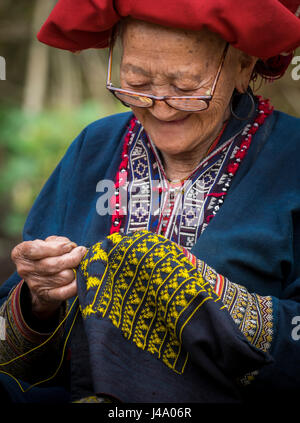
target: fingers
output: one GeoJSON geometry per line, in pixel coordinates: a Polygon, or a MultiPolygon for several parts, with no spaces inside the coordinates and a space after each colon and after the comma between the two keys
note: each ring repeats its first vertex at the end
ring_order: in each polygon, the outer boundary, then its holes
{"type": "Polygon", "coordinates": [[[22,259],[17,262],[17,268],[19,275],[26,279],[30,274],[42,276],[49,276],[54,275],[66,269],[71,269],[78,266],[81,260],[87,251],[85,247],[76,247],[71,251],[65,254],[58,256],[53,257],[49,257],[38,260],[34,260],[22,259]]]}
{"type": "Polygon", "coordinates": [[[25,278],[26,282],[30,289],[35,291],[39,296],[43,296],[43,290],[47,290],[61,287],[70,283],[75,279],[75,275],[72,269],[66,269],[61,272],[54,274],[49,277],[45,276],[41,276],[40,274],[36,273],[31,273],[29,277],[25,278]]]}
{"type": "Polygon", "coordinates": [[[47,278],[36,275],[32,275],[31,278],[26,280],[26,283],[31,293],[32,301],[32,310],[36,315],[40,314],[42,316],[48,315],[49,311],[55,312],[62,302],[65,301],[73,296],[77,294],[77,285],[74,272],[70,269],[64,271],[47,278]]]}
{"type": "Polygon", "coordinates": [[[15,247],[12,251],[11,257],[14,262],[21,259],[34,260],[39,260],[43,258],[50,257],[56,257],[69,252],[74,248],[76,248],[76,244],[70,241],[61,241],[63,240],[51,241],[35,240],[33,241],[27,241],[23,242],[15,247]]]}
{"type": "Polygon", "coordinates": [[[77,294],[77,284],[75,278],[72,282],[66,285],[62,286],[58,288],[54,288],[48,291],[48,300],[53,301],[64,301],[70,298],[71,298],[77,294]]]}
{"type": "Polygon", "coordinates": [[[45,240],[46,242],[59,241],[66,243],[71,242],[69,238],[61,236],[52,235],[52,236],[47,237],[45,240]]]}
{"type": "Polygon", "coordinates": [[[32,305],[32,312],[38,316],[47,316],[57,310],[61,303],[77,294],[77,287],[74,273],[72,269],[77,267],[87,251],[86,247],[79,246],[65,237],[50,236],[44,240],[25,241],[14,248],[11,255],[14,262],[15,262],[18,274],[25,280],[31,293],[32,305]]]}

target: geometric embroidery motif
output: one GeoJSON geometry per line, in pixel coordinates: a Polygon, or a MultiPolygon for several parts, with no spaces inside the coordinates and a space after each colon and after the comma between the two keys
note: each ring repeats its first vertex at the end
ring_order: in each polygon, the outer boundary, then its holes
{"type": "Polygon", "coordinates": [[[214,290],[221,300],[236,324],[249,341],[257,348],[265,352],[270,348],[273,337],[273,305],[271,296],[261,296],[256,294],[250,293],[244,286],[231,282],[202,261],[197,259],[197,268],[206,280],[210,282],[214,290]]]}
{"type": "Polygon", "coordinates": [[[241,141],[239,134],[224,142],[202,161],[190,177],[179,186],[174,188],[174,185],[167,180],[159,154],[155,146],[138,121],[134,130],[134,135],[131,139],[128,146],[128,180],[127,197],[128,205],[126,221],[121,229],[121,233],[130,233],[139,230],[147,230],[161,234],[167,238],[188,249],[192,248],[201,234],[207,226],[207,217],[220,208],[224,200],[220,197],[216,198],[212,193],[222,192],[223,188],[228,189],[228,183],[223,176],[229,161],[237,150],[241,141]]]}
{"type": "MultiPolygon", "coordinates": [[[[114,326],[120,329],[125,338],[134,342],[136,346],[151,353],[174,371],[178,373],[183,373],[188,359],[188,354],[182,347],[182,332],[195,312],[207,301],[219,302],[219,298],[214,292],[211,286],[185,256],[179,247],[162,236],[144,231],[134,233],[129,237],[116,234],[110,235],[107,239],[113,242],[113,248],[107,252],[103,250],[103,259],[99,261],[102,244],[98,243],[90,251],[83,261],[79,270],[86,280],[94,282],[87,284],[83,284],[86,290],[81,301],[81,310],[83,318],[87,319],[92,315],[110,319],[114,326]]],[[[220,301],[220,309],[225,307],[220,301]]]]}

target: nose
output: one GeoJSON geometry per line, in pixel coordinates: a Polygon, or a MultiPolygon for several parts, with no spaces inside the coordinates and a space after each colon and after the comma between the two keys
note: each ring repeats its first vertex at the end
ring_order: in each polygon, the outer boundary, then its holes
{"type": "Polygon", "coordinates": [[[170,106],[163,100],[155,100],[155,101],[152,107],[148,109],[151,114],[156,118],[162,121],[164,121],[168,122],[178,120],[183,118],[186,114],[185,112],[182,112],[175,109],[170,106]]]}
{"type": "MultiPolygon", "coordinates": [[[[166,121],[166,122],[175,120],[183,118],[183,113],[173,108],[169,105],[163,100],[155,100],[153,106],[147,110],[149,110],[153,116],[162,121],[166,121]]],[[[164,81],[157,80],[155,84],[152,85],[152,94],[157,97],[161,97],[165,96],[172,95],[170,85],[164,81]]]]}

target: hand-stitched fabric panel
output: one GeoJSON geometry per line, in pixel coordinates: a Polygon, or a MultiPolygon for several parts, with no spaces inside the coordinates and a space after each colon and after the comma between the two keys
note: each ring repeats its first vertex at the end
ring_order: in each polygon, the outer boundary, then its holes
{"type": "MultiPolygon", "coordinates": [[[[85,319],[94,314],[104,317],[108,317],[114,325],[122,331],[124,337],[134,342],[136,346],[153,354],[163,361],[167,366],[177,372],[183,373],[188,357],[188,353],[182,349],[182,332],[192,316],[206,301],[219,302],[219,297],[214,293],[210,284],[203,279],[201,275],[185,256],[180,248],[174,243],[161,236],[144,231],[140,231],[129,237],[122,237],[117,234],[109,236],[107,242],[95,244],[91,249],[81,264],[81,271],[86,281],[86,285],[81,284],[80,289],[81,306],[82,314],[85,319]]],[[[220,301],[220,308],[224,307],[220,301]]]]}

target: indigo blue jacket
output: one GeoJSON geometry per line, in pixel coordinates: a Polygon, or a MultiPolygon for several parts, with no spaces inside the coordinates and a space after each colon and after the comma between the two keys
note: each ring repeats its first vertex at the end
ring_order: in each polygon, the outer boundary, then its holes
{"type": "MultiPolygon", "coordinates": [[[[265,122],[254,137],[251,146],[232,183],[222,207],[193,247],[192,253],[233,282],[244,285],[250,292],[272,296],[274,308],[274,332],[270,353],[275,361],[261,370],[249,389],[255,395],[263,392],[300,391],[300,169],[299,165],[300,149],[300,120],[280,112],[275,111],[265,122]]],[[[99,216],[96,211],[96,203],[100,195],[96,190],[97,183],[104,179],[114,180],[120,161],[123,139],[127,125],[133,115],[129,112],[115,115],[99,120],[86,127],[70,146],[65,155],[45,185],[35,202],[24,226],[24,240],[42,239],[54,234],[68,237],[79,245],[90,246],[110,234],[111,215],[99,216]]],[[[16,272],[0,288],[1,303],[5,301],[9,292],[21,279],[16,272]]],[[[220,143],[242,124],[236,121],[227,126],[220,143]]]]}

